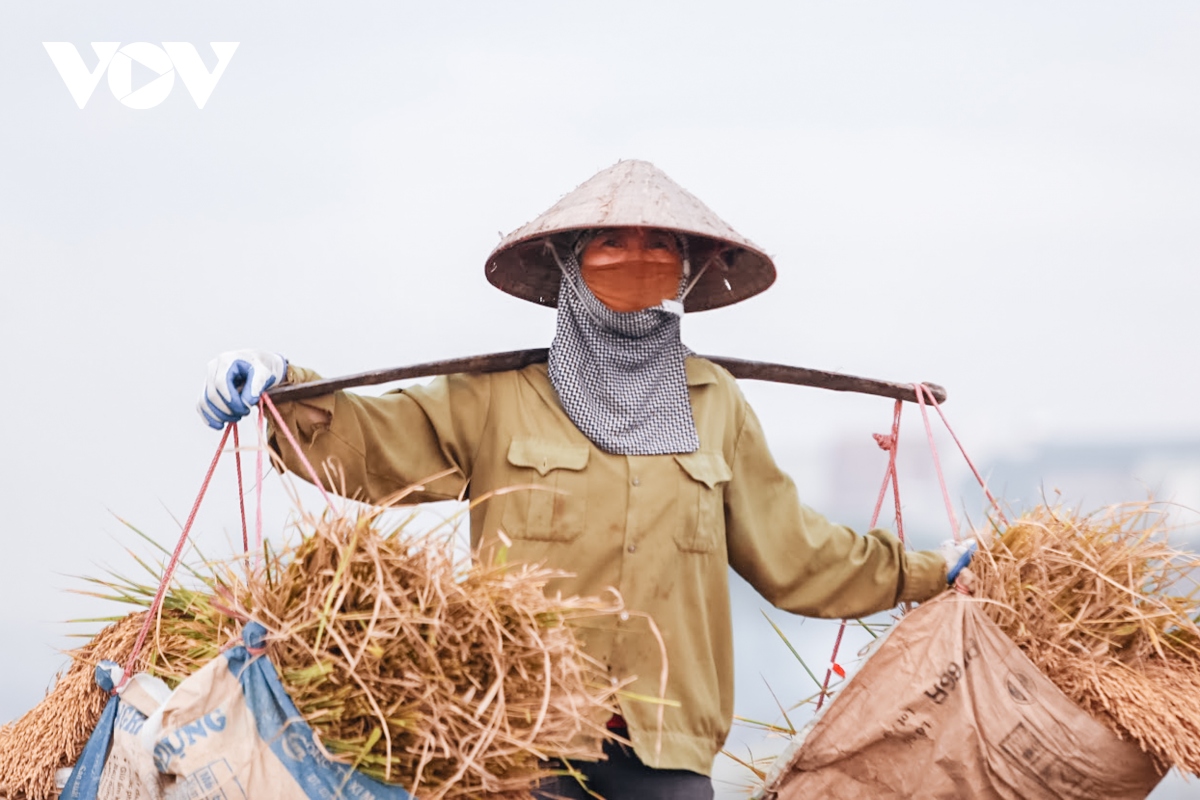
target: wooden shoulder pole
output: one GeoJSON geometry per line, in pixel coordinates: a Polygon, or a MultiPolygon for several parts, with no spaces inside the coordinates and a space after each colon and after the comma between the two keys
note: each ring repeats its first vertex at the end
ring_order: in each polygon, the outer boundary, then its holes
{"type": "MultiPolygon", "coordinates": [[[[373,385],[401,380],[459,373],[483,373],[515,370],[548,360],[547,348],[537,348],[466,357],[366,372],[269,390],[269,396],[277,403],[291,402],[323,395],[351,387],[373,385]]],[[[703,356],[730,372],[735,378],[816,387],[830,390],[869,394],[916,403],[916,393],[911,385],[793,366],[715,356],[703,356]]],[[[939,404],[947,400],[946,390],[937,384],[925,383],[939,404]]]]}

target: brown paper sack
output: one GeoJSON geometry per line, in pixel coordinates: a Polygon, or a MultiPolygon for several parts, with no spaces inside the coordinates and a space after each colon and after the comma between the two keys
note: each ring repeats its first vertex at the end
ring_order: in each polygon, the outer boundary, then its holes
{"type": "Polygon", "coordinates": [[[889,633],[792,752],[781,777],[769,785],[764,797],[777,799],[878,800],[892,798],[1046,800],[1062,798],[1128,800],[1146,797],[1162,777],[1146,754],[1093,719],[1054,686],[970,598],[950,593],[911,612],[889,633]]]}

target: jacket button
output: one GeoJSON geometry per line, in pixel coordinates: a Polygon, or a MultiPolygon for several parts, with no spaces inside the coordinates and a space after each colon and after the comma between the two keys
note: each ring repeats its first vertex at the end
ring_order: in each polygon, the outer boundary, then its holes
{"type": "Polygon", "coordinates": [[[620,622],[627,622],[630,616],[628,612],[623,611],[618,614],[620,622]]]}
{"type": "Polygon", "coordinates": [[[636,544],[629,544],[627,548],[627,549],[629,553],[635,553],[637,548],[636,544]]]}
{"type": "Polygon", "coordinates": [[[640,485],[640,478],[636,477],[633,477],[631,483],[632,481],[632,485],[636,487],[640,485]]]}

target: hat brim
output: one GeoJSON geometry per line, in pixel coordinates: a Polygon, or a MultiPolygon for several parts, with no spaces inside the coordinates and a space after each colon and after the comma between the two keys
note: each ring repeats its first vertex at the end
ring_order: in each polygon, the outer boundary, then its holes
{"type": "MultiPolygon", "coordinates": [[[[684,299],[685,312],[705,311],[733,304],[765,291],[775,281],[776,271],[770,258],[765,254],[735,242],[723,241],[692,231],[664,228],[687,236],[692,275],[701,275],[684,299]]],[[[506,293],[547,307],[556,307],[561,283],[561,271],[547,246],[548,242],[559,248],[560,257],[570,245],[571,234],[588,228],[576,228],[537,235],[526,239],[503,243],[487,259],[485,273],[489,282],[506,293]]]]}
{"type": "Polygon", "coordinates": [[[766,290],[775,280],[775,267],[767,254],[719,218],[711,209],[648,161],[622,161],[594,175],[534,220],[511,233],[500,242],[485,263],[486,279],[503,291],[541,305],[556,306],[561,277],[558,264],[546,245],[550,241],[558,247],[569,247],[579,231],[623,227],[655,228],[682,234],[688,237],[691,268],[699,278],[685,299],[685,311],[700,311],[730,305],[766,290]]]}

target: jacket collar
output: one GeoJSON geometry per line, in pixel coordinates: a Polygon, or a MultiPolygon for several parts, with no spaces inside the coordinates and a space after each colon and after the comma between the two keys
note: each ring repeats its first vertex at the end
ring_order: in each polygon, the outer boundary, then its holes
{"type": "Polygon", "coordinates": [[[717,382],[716,365],[706,359],[696,356],[690,356],[685,360],[686,380],[688,386],[696,386],[708,384],[713,384],[717,382]]]}

